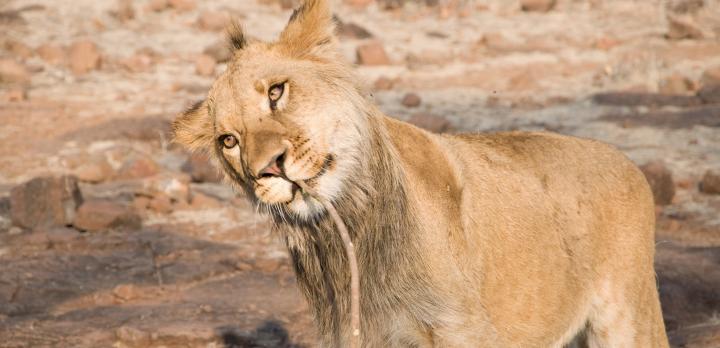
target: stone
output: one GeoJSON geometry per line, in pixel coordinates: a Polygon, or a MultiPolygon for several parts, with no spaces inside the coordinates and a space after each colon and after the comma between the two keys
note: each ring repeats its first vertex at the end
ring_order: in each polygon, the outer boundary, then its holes
{"type": "Polygon", "coordinates": [[[151,0],[148,4],[148,9],[154,12],[159,12],[164,10],[168,8],[169,6],[168,0],[151,0]]]}
{"type": "Polygon", "coordinates": [[[698,98],[705,104],[720,104],[720,83],[715,83],[711,84],[707,84],[701,87],[697,94],[698,98]]]}
{"type": "Polygon", "coordinates": [[[213,58],[216,62],[220,63],[224,63],[229,61],[232,57],[232,53],[230,49],[226,43],[221,41],[216,42],[216,43],[206,47],[203,51],[203,53],[213,58]]]}
{"type": "Polygon", "coordinates": [[[132,347],[145,347],[151,344],[151,336],[149,333],[136,328],[124,325],[115,330],[115,335],[117,340],[123,343],[132,347]]]}
{"type": "Polygon", "coordinates": [[[165,195],[174,203],[181,202],[185,203],[189,202],[190,196],[190,189],[189,187],[190,179],[189,175],[182,173],[165,173],[167,174],[158,175],[147,180],[145,184],[145,190],[155,197],[159,195],[165,195]]]}
{"type": "Polygon", "coordinates": [[[33,50],[29,46],[22,42],[13,40],[8,40],[4,45],[5,49],[11,53],[16,57],[22,60],[28,59],[33,56],[33,50]]]}
{"type": "Polygon", "coordinates": [[[132,205],[138,213],[139,212],[143,212],[143,211],[148,209],[151,201],[151,197],[146,196],[142,195],[137,195],[139,196],[135,196],[133,200],[132,205]]]}
{"type": "Polygon", "coordinates": [[[215,166],[211,164],[208,155],[201,153],[193,153],[181,167],[182,171],[190,175],[193,182],[212,182],[217,183],[221,181],[223,176],[215,166]]]}
{"type": "Polygon", "coordinates": [[[71,176],[51,176],[35,178],[12,189],[10,197],[10,214],[14,225],[28,229],[56,226],[63,226],[72,224],[76,216],[76,210],[83,200],[76,177],[71,176]]]}
{"type": "Polygon", "coordinates": [[[157,175],[160,171],[159,165],[148,156],[140,155],[135,155],[127,159],[119,169],[115,178],[124,180],[145,178],[157,175]]]}
{"type": "Polygon", "coordinates": [[[694,39],[701,39],[704,37],[703,33],[691,16],[685,15],[679,16],[669,15],[667,16],[668,24],[668,31],[666,34],[666,38],[671,40],[694,39]]]}
{"type": "Polygon", "coordinates": [[[160,193],[153,196],[148,205],[148,208],[156,213],[165,214],[171,213],[173,210],[172,201],[170,197],[165,194],[160,193]]]}
{"type": "Polygon", "coordinates": [[[520,0],[521,10],[528,12],[547,12],[553,9],[556,4],[556,0],[520,0]]]}
{"type": "Polygon", "coordinates": [[[411,108],[419,107],[421,103],[421,99],[417,94],[413,93],[408,93],[403,97],[401,102],[403,106],[411,108]]]}
{"type": "Polygon", "coordinates": [[[200,54],[196,59],[195,65],[196,69],[196,73],[199,75],[208,77],[214,75],[216,66],[216,61],[210,56],[206,54],[200,54]]]}
{"type": "Polygon", "coordinates": [[[720,66],[715,66],[717,67],[712,67],[705,70],[702,75],[700,81],[701,84],[703,85],[720,84],[720,66]]]}
{"type": "Polygon", "coordinates": [[[122,229],[137,229],[141,227],[141,221],[139,216],[129,207],[122,204],[106,200],[91,200],[83,203],[79,208],[73,225],[79,230],[92,232],[115,228],[122,229]]]}
{"type": "Polygon", "coordinates": [[[344,3],[351,6],[358,8],[363,8],[368,6],[374,2],[374,0],[344,0],[344,3]]]}
{"type": "Polygon", "coordinates": [[[437,133],[441,133],[447,131],[451,128],[450,126],[450,122],[444,118],[427,113],[419,113],[412,115],[408,122],[426,130],[437,133]]]}
{"type": "Polygon", "coordinates": [[[707,170],[703,176],[699,184],[699,191],[708,194],[720,194],[720,171],[712,170],[707,170]]]}
{"type": "Polygon", "coordinates": [[[211,209],[220,208],[222,205],[220,201],[208,195],[204,194],[200,192],[192,192],[191,207],[195,209],[211,209]]]}
{"type": "Polygon", "coordinates": [[[176,10],[184,12],[185,11],[190,11],[195,9],[196,5],[195,1],[191,0],[168,0],[168,3],[170,7],[176,10]]]}
{"type": "Polygon", "coordinates": [[[382,65],[390,65],[390,60],[381,42],[377,41],[373,41],[361,45],[357,47],[356,52],[357,60],[358,64],[365,65],[373,66],[382,65]]]}
{"type": "Polygon", "coordinates": [[[49,44],[43,44],[36,49],[37,54],[47,63],[53,65],[57,65],[64,64],[68,58],[66,50],[60,46],[49,44]]]}
{"type": "Polygon", "coordinates": [[[1,101],[6,102],[19,102],[27,100],[27,88],[20,86],[15,86],[17,87],[12,87],[6,90],[0,98],[1,101]]]}
{"type": "Polygon", "coordinates": [[[22,64],[18,62],[13,59],[0,59],[0,83],[25,84],[29,83],[31,77],[26,67],[22,64]]]}
{"type": "Polygon", "coordinates": [[[150,70],[153,64],[153,58],[146,54],[133,54],[135,55],[126,58],[119,61],[120,65],[126,70],[130,72],[135,73],[146,72],[150,70]]]}
{"type": "Polygon", "coordinates": [[[116,10],[111,11],[111,14],[119,20],[125,22],[131,20],[135,18],[135,11],[133,5],[133,0],[117,0],[116,10]]]}
{"type": "Polygon", "coordinates": [[[667,168],[663,162],[659,161],[652,161],[641,166],[640,167],[648,182],[652,191],[654,199],[656,205],[662,206],[670,204],[675,194],[675,187],[673,179],[672,172],[667,168]]]}
{"type": "Polygon", "coordinates": [[[73,170],[73,173],[81,182],[98,183],[106,181],[111,178],[114,173],[112,166],[103,158],[95,158],[94,160],[86,163],[82,163],[73,170]]]}
{"type": "Polygon", "coordinates": [[[386,77],[380,76],[375,82],[373,86],[375,90],[388,90],[392,89],[395,83],[395,81],[390,79],[386,77]]]}
{"type": "Polygon", "coordinates": [[[78,41],[73,44],[70,49],[70,67],[73,73],[77,75],[83,75],[93,70],[100,68],[101,64],[101,56],[97,47],[92,41],[86,40],[78,41]]]}
{"type": "Polygon", "coordinates": [[[198,18],[197,23],[198,27],[203,30],[210,31],[222,31],[227,27],[230,22],[230,16],[226,12],[208,11],[203,11],[198,18]]]}
{"type": "Polygon", "coordinates": [[[680,94],[686,94],[692,90],[694,85],[692,81],[686,77],[682,76],[678,74],[674,74],[667,77],[660,82],[659,87],[659,92],[663,94],[675,95],[680,94]]]}
{"type": "Polygon", "coordinates": [[[127,301],[139,298],[140,296],[137,289],[134,285],[130,284],[122,284],[115,287],[112,292],[115,297],[124,301],[127,301]]]}
{"type": "Polygon", "coordinates": [[[374,37],[368,30],[361,26],[357,24],[351,22],[345,23],[339,20],[337,27],[337,32],[339,36],[343,38],[354,39],[368,39],[374,37]]]}

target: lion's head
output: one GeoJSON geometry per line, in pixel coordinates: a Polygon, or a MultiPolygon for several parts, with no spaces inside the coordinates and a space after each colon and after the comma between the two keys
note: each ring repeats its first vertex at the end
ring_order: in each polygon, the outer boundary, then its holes
{"type": "Polygon", "coordinates": [[[262,206],[272,211],[288,213],[301,218],[310,218],[323,209],[319,203],[301,193],[294,181],[304,180],[326,199],[332,201],[340,194],[345,178],[356,169],[362,140],[367,129],[364,94],[354,82],[350,66],[339,57],[332,16],[325,0],[308,0],[300,9],[296,10],[277,41],[272,43],[260,42],[246,39],[238,25],[234,26],[229,35],[234,54],[225,72],[215,81],[206,99],[177,118],[173,125],[175,140],[193,151],[202,150],[210,152],[224,169],[228,179],[239,185],[262,206]]]}

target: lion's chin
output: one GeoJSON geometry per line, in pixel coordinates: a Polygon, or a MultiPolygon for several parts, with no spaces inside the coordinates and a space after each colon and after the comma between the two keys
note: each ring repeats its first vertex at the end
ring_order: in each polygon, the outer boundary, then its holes
{"type": "MultiPolygon", "coordinates": [[[[305,219],[309,219],[323,211],[321,203],[312,197],[302,192],[298,185],[284,178],[278,177],[265,177],[258,180],[254,190],[256,196],[259,201],[266,205],[273,206],[284,206],[285,210],[298,218],[305,219]]],[[[278,212],[277,210],[271,209],[269,213],[278,212]]]]}

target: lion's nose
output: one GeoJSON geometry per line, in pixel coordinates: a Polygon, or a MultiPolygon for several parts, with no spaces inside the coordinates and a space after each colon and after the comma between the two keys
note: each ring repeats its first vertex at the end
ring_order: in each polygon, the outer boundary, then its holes
{"type": "Polygon", "coordinates": [[[282,168],[285,157],[286,149],[284,149],[279,152],[273,156],[272,156],[270,160],[258,174],[257,172],[257,177],[261,177],[280,176],[283,174],[282,168]]]}

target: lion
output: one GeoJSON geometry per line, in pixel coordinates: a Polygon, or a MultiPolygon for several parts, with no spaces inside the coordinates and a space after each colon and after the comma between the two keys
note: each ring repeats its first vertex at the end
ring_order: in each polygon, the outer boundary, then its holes
{"type": "Polygon", "coordinates": [[[274,229],[287,245],[300,290],[309,303],[324,347],[347,347],[350,338],[348,261],[335,226],[321,203],[298,187],[301,180],[334,206],[350,230],[360,268],[362,347],[561,347],[582,336],[589,347],[668,347],[653,267],[655,210],[651,191],[642,173],[623,153],[601,142],[542,132],[505,132],[486,134],[437,135],[384,115],[339,52],[333,19],[327,0],[307,0],[295,12],[275,43],[247,39],[237,24],[229,35],[234,54],[225,72],[214,82],[206,99],[177,117],[173,124],[174,140],[193,151],[208,151],[231,183],[269,216],[274,229]]]}

